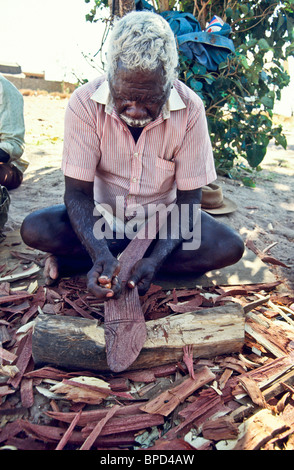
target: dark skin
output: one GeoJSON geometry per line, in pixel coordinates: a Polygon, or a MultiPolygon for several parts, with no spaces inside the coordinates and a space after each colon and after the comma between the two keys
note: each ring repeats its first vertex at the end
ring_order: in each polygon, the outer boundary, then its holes
{"type": "MultiPolygon", "coordinates": [[[[34,213],[27,217],[22,226],[21,232],[23,239],[28,245],[51,254],[45,266],[45,274],[48,278],[56,279],[63,269],[71,271],[74,265],[81,270],[88,269],[87,283],[89,291],[102,301],[112,297],[117,298],[121,292],[121,286],[117,277],[120,270],[120,265],[116,255],[123,250],[129,240],[108,241],[104,238],[97,240],[92,231],[97,218],[94,216],[93,183],[65,177],[65,188],[64,205],[34,213]],[[105,286],[111,282],[111,288],[105,286]]],[[[243,254],[243,243],[239,236],[229,228],[219,223],[212,217],[201,211],[201,246],[195,250],[183,250],[183,239],[181,234],[176,238],[171,236],[170,226],[167,222],[167,238],[154,241],[145,257],[134,265],[128,284],[129,288],[134,288],[137,284],[140,295],[147,291],[156,273],[162,271],[199,274],[236,263],[243,254]]],[[[129,72],[121,67],[109,87],[118,113],[132,122],[157,119],[170,93],[170,88],[166,88],[161,71],[149,72],[135,71],[129,72]]],[[[201,202],[201,188],[190,191],[177,191],[177,203],[180,213],[183,204],[189,205],[189,227],[191,232],[193,226],[192,207],[201,202]]],[[[135,139],[139,138],[141,129],[129,124],[129,129],[135,139]]]]}
{"type": "Polygon", "coordinates": [[[22,173],[14,166],[8,163],[10,159],[10,155],[4,151],[5,150],[0,149],[0,184],[4,186],[9,190],[16,189],[21,183],[23,179],[22,173]]]}
{"type": "Polygon", "coordinates": [[[170,87],[166,88],[164,79],[160,71],[152,72],[147,73],[143,71],[130,72],[121,67],[114,80],[109,84],[112,97],[118,113],[120,116],[121,114],[131,119],[137,120],[150,118],[154,120],[158,117],[162,109],[170,94],[170,87]]]}

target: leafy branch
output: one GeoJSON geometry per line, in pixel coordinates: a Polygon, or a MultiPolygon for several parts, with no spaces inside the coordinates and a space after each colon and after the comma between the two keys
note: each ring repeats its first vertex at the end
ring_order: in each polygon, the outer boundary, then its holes
{"type": "MultiPolygon", "coordinates": [[[[231,35],[235,48],[235,53],[229,55],[225,61],[220,63],[216,71],[211,71],[196,61],[191,61],[180,52],[180,65],[179,78],[198,94],[205,104],[207,117],[214,153],[217,170],[222,174],[232,175],[237,162],[244,159],[251,169],[258,169],[266,153],[268,144],[272,139],[276,145],[281,145],[286,149],[287,143],[281,127],[273,124],[273,112],[275,101],[280,98],[282,89],[289,84],[289,77],[283,63],[290,56],[294,56],[294,0],[285,0],[281,2],[276,0],[228,0],[182,0],[147,0],[157,13],[167,10],[175,10],[194,14],[203,30],[214,14],[218,15],[231,26],[231,35]]],[[[96,21],[103,7],[108,7],[108,0],[93,0],[94,5],[86,19],[91,22],[96,21]]],[[[111,23],[104,19],[107,28],[111,28],[111,23]]],[[[98,52],[102,52],[103,41],[98,52]]],[[[91,0],[85,0],[87,4],[91,0]]]]}

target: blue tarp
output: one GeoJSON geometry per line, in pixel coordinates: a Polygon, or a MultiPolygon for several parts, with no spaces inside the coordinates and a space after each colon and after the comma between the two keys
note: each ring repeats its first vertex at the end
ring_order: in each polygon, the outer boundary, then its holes
{"type": "Polygon", "coordinates": [[[228,37],[231,32],[231,28],[226,22],[219,31],[211,33],[202,30],[199,22],[192,14],[188,13],[169,11],[160,13],[167,20],[177,39],[180,51],[188,58],[197,62],[205,66],[208,71],[216,71],[220,63],[226,60],[227,56],[235,51],[233,41],[228,37]]]}

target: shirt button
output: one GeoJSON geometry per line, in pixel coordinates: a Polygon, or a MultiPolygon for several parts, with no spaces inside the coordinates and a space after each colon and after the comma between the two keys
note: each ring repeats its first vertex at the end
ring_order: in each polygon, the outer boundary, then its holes
{"type": "Polygon", "coordinates": [[[136,153],[138,152],[134,153],[134,157],[138,157],[138,153],[136,153]]]}
{"type": "Polygon", "coordinates": [[[137,182],[137,178],[133,177],[135,178],[132,178],[132,180],[134,183],[137,182]]]}

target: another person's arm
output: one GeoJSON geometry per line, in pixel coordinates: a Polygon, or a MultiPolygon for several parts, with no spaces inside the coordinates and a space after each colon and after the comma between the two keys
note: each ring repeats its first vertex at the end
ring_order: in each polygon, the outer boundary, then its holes
{"type": "Polygon", "coordinates": [[[24,151],[24,138],[25,132],[23,96],[21,94],[11,83],[4,79],[0,81],[0,163],[6,163],[11,162],[19,159],[22,155],[24,151]]]}

